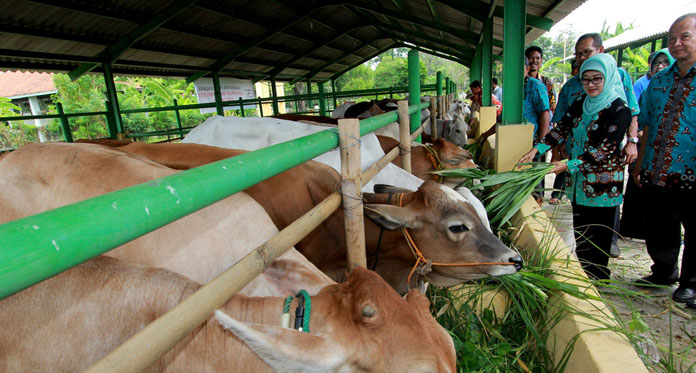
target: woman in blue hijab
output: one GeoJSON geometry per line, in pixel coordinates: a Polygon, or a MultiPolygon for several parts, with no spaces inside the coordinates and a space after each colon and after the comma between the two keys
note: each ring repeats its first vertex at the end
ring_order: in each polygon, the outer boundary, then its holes
{"type": "Polygon", "coordinates": [[[520,163],[527,163],[538,153],[542,154],[558,144],[568,142],[569,158],[568,162],[552,162],[555,166],[552,171],[557,174],[567,170],[571,175],[571,186],[567,193],[572,202],[575,233],[577,245],[576,253],[588,275],[596,279],[609,279],[610,274],[607,267],[613,231],[612,229],[615,213],[623,201],[624,162],[621,150],[621,144],[631,121],[631,114],[618,70],[614,58],[607,54],[598,54],[591,57],[582,64],[580,71],[581,80],[585,94],[579,97],[570,107],[555,129],[550,131],[539,143],[520,159],[520,163]]]}

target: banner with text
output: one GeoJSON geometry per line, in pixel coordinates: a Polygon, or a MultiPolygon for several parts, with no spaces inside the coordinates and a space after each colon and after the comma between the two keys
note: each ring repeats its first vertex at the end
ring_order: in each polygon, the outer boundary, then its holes
{"type": "MultiPolygon", "coordinates": [[[[256,98],[254,86],[250,80],[246,80],[222,77],[219,78],[222,97],[222,101],[235,101],[241,99],[251,99],[256,98]]],[[[199,103],[215,103],[215,98],[213,80],[212,78],[200,78],[195,81],[194,85],[199,103]]],[[[216,112],[216,108],[203,108],[199,110],[203,114],[216,112]]],[[[235,110],[240,109],[239,105],[234,105],[230,106],[225,106],[223,110],[235,110]]],[[[245,104],[244,109],[256,108],[255,104],[245,104]]]]}

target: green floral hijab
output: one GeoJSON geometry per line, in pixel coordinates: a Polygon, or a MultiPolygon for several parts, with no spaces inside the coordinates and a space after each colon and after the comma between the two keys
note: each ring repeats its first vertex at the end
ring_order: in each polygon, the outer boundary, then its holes
{"type": "Polygon", "coordinates": [[[585,71],[599,71],[604,77],[604,84],[602,92],[596,97],[586,96],[583,103],[583,115],[595,118],[598,112],[610,106],[613,101],[620,97],[626,104],[627,100],[623,84],[614,59],[611,55],[603,53],[592,56],[582,64],[580,71],[581,79],[585,71]]]}

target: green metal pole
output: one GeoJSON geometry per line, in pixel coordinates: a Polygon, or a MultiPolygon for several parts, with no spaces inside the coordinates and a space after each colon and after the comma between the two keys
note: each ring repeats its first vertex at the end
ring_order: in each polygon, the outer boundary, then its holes
{"type": "Polygon", "coordinates": [[[275,79],[271,79],[271,84],[272,102],[273,116],[278,115],[279,111],[279,107],[278,103],[277,92],[276,83],[275,79]]]}
{"type": "Polygon", "coordinates": [[[311,111],[313,108],[313,103],[311,98],[312,88],[311,84],[311,80],[308,79],[306,82],[308,96],[310,96],[307,101],[308,102],[309,110],[311,111]]]}
{"type": "Polygon", "coordinates": [[[491,96],[492,94],[492,62],[493,40],[493,24],[492,19],[489,19],[484,22],[482,39],[481,56],[482,93],[482,106],[491,106],[492,102],[491,96]]]}
{"type": "Polygon", "coordinates": [[[523,117],[524,45],[526,15],[526,0],[510,0],[505,2],[504,13],[504,48],[505,52],[503,56],[503,81],[504,85],[503,94],[503,107],[502,120],[503,124],[511,124],[522,123],[523,117]]]}
{"type": "Polygon", "coordinates": [[[451,93],[451,89],[450,78],[448,77],[446,77],[445,82],[445,87],[444,85],[445,91],[445,95],[449,95],[451,93]]]}
{"type": "Polygon", "coordinates": [[[107,112],[105,118],[106,116],[107,128],[109,133],[109,137],[113,139],[117,138],[117,132],[116,127],[114,121],[114,116],[112,112],[112,108],[110,103],[108,99],[104,102],[106,111],[107,112]]]}
{"type": "Polygon", "coordinates": [[[333,78],[331,81],[332,90],[333,100],[334,107],[333,105],[334,111],[338,105],[337,104],[336,90],[335,81],[333,78]]]}
{"type": "Polygon", "coordinates": [[[619,67],[621,67],[623,58],[623,48],[619,48],[618,52],[617,65],[619,67]]]}
{"type": "Polygon", "coordinates": [[[102,63],[103,72],[107,94],[107,101],[110,106],[108,111],[111,113],[114,132],[110,132],[110,137],[113,139],[117,138],[118,134],[124,133],[121,118],[120,109],[112,72],[110,64],[102,63]]]}
{"type": "Polygon", "coordinates": [[[326,102],[324,94],[324,85],[323,81],[318,83],[319,103],[319,111],[321,116],[326,116],[326,102]]]}
{"type": "Polygon", "coordinates": [[[69,143],[74,141],[72,135],[70,127],[68,118],[65,115],[62,105],[59,101],[56,105],[57,110],[60,117],[61,126],[63,133],[65,141],[65,142],[69,142],[69,143]]]}
{"type": "Polygon", "coordinates": [[[258,101],[259,113],[259,117],[263,117],[263,111],[262,100],[260,96],[258,96],[258,101]]]}
{"type": "Polygon", "coordinates": [[[173,103],[174,108],[175,106],[174,114],[175,112],[175,117],[179,131],[179,134],[182,138],[184,135],[181,120],[180,113],[178,107],[178,100],[174,98],[173,103]]]}
{"type": "Polygon", "coordinates": [[[441,96],[443,93],[443,73],[440,71],[439,70],[436,74],[437,94],[437,96],[441,96]]]}
{"type": "Polygon", "coordinates": [[[222,103],[222,97],[220,84],[219,79],[219,72],[213,72],[213,78],[214,93],[216,108],[216,113],[220,116],[224,116],[224,109],[222,103]]]}
{"type": "Polygon", "coordinates": [[[243,102],[243,101],[242,97],[239,97],[239,104],[241,113],[241,117],[245,117],[243,102]]]}
{"type": "MultiPolygon", "coordinates": [[[[408,52],[408,70],[409,92],[409,105],[420,105],[420,68],[418,51],[413,49],[408,52]]],[[[418,110],[412,114],[410,118],[410,124],[411,132],[413,132],[421,125],[421,114],[420,110],[418,110]]],[[[416,142],[421,142],[421,135],[416,138],[416,142]]]]}

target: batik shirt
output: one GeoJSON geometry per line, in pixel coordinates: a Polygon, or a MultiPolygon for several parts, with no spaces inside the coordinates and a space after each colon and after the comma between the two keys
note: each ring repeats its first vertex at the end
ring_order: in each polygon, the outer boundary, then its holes
{"type": "Polygon", "coordinates": [[[534,125],[534,132],[535,138],[538,131],[538,122],[539,114],[544,111],[550,109],[549,104],[546,87],[542,82],[534,78],[525,78],[524,91],[524,107],[523,118],[534,125]]]}
{"type": "MultiPolygon", "coordinates": [[[[580,74],[570,78],[562,88],[559,94],[557,103],[551,122],[554,123],[558,123],[565,114],[571,104],[581,96],[585,95],[580,78],[580,74]]],[[[637,115],[640,111],[639,106],[634,93],[631,79],[628,73],[622,69],[618,69],[623,83],[630,110],[632,115],[637,115]]]]}
{"type": "Polygon", "coordinates": [[[648,87],[643,93],[643,106],[638,119],[639,123],[648,134],[646,151],[641,166],[641,179],[643,183],[665,187],[686,190],[696,190],[696,65],[692,66],[684,77],[680,77],[676,63],[661,71],[652,78],[648,87]]]}
{"type": "Polygon", "coordinates": [[[623,194],[624,168],[621,150],[621,144],[624,136],[631,122],[631,112],[622,99],[616,99],[606,108],[598,112],[594,118],[583,118],[583,103],[585,95],[582,95],[571,105],[556,127],[549,132],[536,147],[541,155],[561,142],[567,141],[569,150],[568,169],[571,175],[571,186],[567,191],[568,197],[578,205],[597,207],[611,207],[620,205],[623,201],[623,194]]]}
{"type": "Polygon", "coordinates": [[[539,76],[542,83],[546,86],[549,103],[550,110],[553,112],[555,110],[556,102],[556,96],[554,87],[552,81],[547,77],[546,76],[538,75],[539,76]]]}

